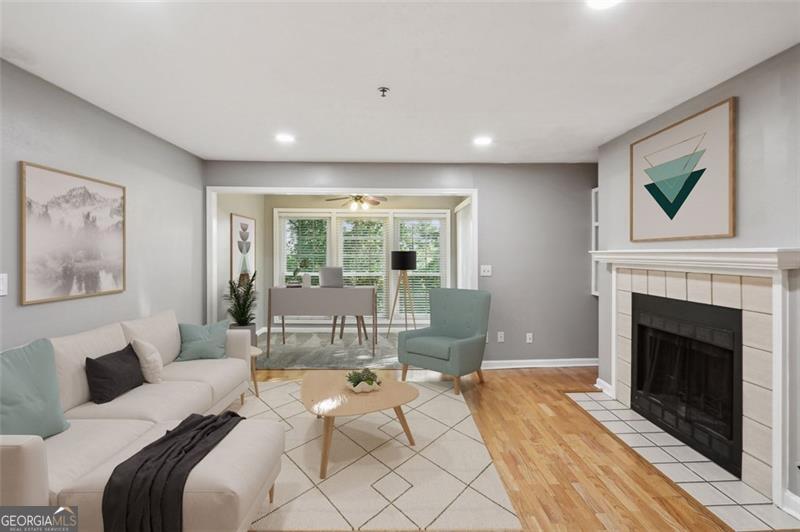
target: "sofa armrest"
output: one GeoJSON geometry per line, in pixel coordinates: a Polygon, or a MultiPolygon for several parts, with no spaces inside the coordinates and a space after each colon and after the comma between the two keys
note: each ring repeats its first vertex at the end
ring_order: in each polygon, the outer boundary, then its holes
{"type": "Polygon", "coordinates": [[[451,357],[458,371],[458,375],[464,375],[480,369],[484,354],[486,342],[486,335],[481,334],[455,341],[451,348],[451,357]]]}
{"type": "Polygon", "coordinates": [[[49,484],[46,451],[43,439],[39,436],[25,435],[0,435],[0,485],[0,506],[16,506],[49,505],[49,484]]]}
{"type": "Polygon", "coordinates": [[[425,328],[410,330],[400,331],[398,335],[398,354],[405,354],[406,350],[405,345],[407,340],[413,338],[423,336],[435,336],[434,330],[430,327],[425,328]]]}
{"type": "Polygon", "coordinates": [[[235,358],[240,358],[249,364],[250,359],[251,337],[250,329],[230,329],[226,331],[226,339],[225,352],[228,357],[235,358]]]}

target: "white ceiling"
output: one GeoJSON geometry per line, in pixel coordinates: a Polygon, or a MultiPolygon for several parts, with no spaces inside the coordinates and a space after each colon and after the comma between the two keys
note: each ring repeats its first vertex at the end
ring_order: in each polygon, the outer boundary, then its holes
{"type": "Polygon", "coordinates": [[[2,56],[7,60],[203,158],[241,160],[464,162],[594,162],[598,145],[800,41],[800,2],[635,2],[630,0],[606,11],[592,11],[582,1],[525,3],[243,3],[210,2],[92,3],[2,3],[2,56]],[[470,143],[473,135],[492,134],[496,144],[479,150],[470,143]],[[277,146],[272,137],[281,130],[296,134],[296,144],[277,146]],[[379,98],[376,88],[384,84],[392,88],[388,98],[379,98]]]}

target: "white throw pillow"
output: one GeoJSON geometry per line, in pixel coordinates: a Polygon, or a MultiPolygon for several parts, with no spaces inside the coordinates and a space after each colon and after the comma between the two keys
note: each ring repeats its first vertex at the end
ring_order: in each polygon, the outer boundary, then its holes
{"type": "Polygon", "coordinates": [[[159,383],[162,381],[163,361],[158,349],[153,345],[145,341],[137,339],[133,339],[131,343],[138,357],[144,378],[149,383],[159,383]]]}

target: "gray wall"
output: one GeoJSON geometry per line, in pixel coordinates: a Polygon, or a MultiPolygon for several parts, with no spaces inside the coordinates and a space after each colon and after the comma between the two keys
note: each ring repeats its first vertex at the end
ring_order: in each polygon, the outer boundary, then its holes
{"type": "Polygon", "coordinates": [[[202,163],[198,158],[6,62],[1,62],[0,69],[2,80],[2,165],[0,169],[0,272],[9,273],[9,295],[0,299],[0,347],[7,348],[36,338],[71,333],[118,320],[144,316],[163,309],[174,308],[180,321],[201,323],[204,311],[204,217],[202,163]],[[114,182],[127,187],[127,290],[121,294],[21,307],[19,303],[18,251],[19,247],[19,187],[18,164],[20,159],[114,182]]]}
{"type": "MultiPolygon", "coordinates": [[[[607,250],[633,248],[674,248],[800,247],[800,44],[762,63],[645,123],[600,147],[598,169],[600,226],[599,248],[607,250]],[[629,146],[632,142],[732,96],[737,96],[736,211],[736,237],[727,239],[689,240],[674,242],[631,243],[628,236],[629,146]]],[[[600,289],[599,328],[600,378],[611,383],[610,278],[609,270],[601,270],[600,289]]],[[[795,490],[800,489],[800,476],[793,466],[795,490]]],[[[796,411],[792,421],[797,434],[799,423],[796,411]]],[[[796,445],[794,464],[800,459],[796,445]]],[[[794,380],[794,388],[800,385],[800,381],[794,380]]]]}
{"type": "Polygon", "coordinates": [[[590,243],[590,189],[596,184],[596,167],[592,164],[490,165],[269,163],[205,162],[205,176],[207,185],[234,186],[272,186],[374,188],[478,188],[479,262],[493,265],[493,278],[480,278],[480,287],[492,291],[491,336],[486,358],[497,360],[538,358],[595,357],[597,352],[597,305],[590,293],[588,251],[590,243]],[[505,330],[506,343],[496,344],[496,330],[505,330]],[[535,343],[526,345],[523,337],[527,331],[535,333],[535,343]]]}

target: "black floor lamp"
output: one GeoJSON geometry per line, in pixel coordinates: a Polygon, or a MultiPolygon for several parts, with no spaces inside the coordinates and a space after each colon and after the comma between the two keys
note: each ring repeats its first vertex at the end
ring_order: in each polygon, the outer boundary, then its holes
{"type": "Polygon", "coordinates": [[[411,314],[414,327],[416,329],[416,323],[411,295],[411,290],[408,275],[408,271],[416,270],[416,251],[391,251],[391,269],[399,271],[398,279],[391,311],[389,323],[387,330],[387,338],[390,332],[393,318],[399,294],[402,286],[404,291],[405,307],[405,323],[406,331],[408,328],[408,317],[409,305],[411,305],[411,314]]]}

